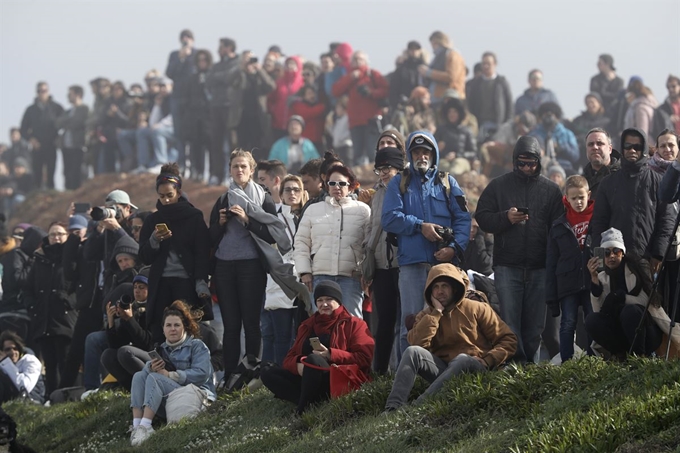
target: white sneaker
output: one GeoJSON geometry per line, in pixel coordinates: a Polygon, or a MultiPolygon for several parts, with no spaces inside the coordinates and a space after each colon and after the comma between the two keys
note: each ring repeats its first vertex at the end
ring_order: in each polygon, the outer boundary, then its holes
{"type": "Polygon", "coordinates": [[[99,389],[97,388],[98,389],[94,389],[86,391],[81,395],[81,401],[83,401],[92,395],[98,392],[99,389]]]}
{"type": "Polygon", "coordinates": [[[137,428],[133,429],[131,436],[131,446],[138,446],[150,437],[154,432],[153,427],[146,427],[140,424],[137,428]]]}

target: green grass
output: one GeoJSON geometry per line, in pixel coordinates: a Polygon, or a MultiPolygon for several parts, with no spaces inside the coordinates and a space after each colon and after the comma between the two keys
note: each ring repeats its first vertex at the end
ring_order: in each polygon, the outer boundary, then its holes
{"type": "MultiPolygon", "coordinates": [[[[391,379],[380,378],[354,393],[315,407],[301,417],[294,416],[292,405],[275,399],[267,390],[222,397],[200,416],[169,427],[159,422],[154,425],[157,431],[142,447],[131,449],[127,432],[130,422],[129,397],[121,393],[103,392],[85,401],[46,408],[22,402],[6,403],[5,408],[18,422],[20,440],[40,452],[124,452],[129,451],[162,452],[345,452],[513,452],[680,452],[680,361],[664,362],[660,360],[632,359],[624,365],[587,357],[558,367],[543,365],[511,369],[501,372],[461,376],[450,381],[439,395],[420,407],[409,407],[385,417],[380,415],[391,386],[391,379]]],[[[412,396],[424,391],[425,382],[418,380],[412,396]]]]}

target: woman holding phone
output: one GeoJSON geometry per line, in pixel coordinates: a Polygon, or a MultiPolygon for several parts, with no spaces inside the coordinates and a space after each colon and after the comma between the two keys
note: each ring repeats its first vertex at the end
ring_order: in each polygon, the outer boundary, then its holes
{"type": "Polygon", "coordinates": [[[146,321],[147,328],[152,332],[154,341],[162,341],[162,327],[160,322],[164,310],[173,300],[184,300],[193,308],[207,309],[208,314],[212,313],[210,304],[202,304],[201,301],[209,299],[210,293],[207,283],[210,244],[207,227],[203,218],[203,213],[192,205],[182,193],[182,180],[178,163],[170,163],[162,166],[159,174],[156,179],[156,191],[158,195],[157,211],[147,217],[140,233],[140,257],[144,264],[151,266],[148,280],[149,292],[146,321]]]}

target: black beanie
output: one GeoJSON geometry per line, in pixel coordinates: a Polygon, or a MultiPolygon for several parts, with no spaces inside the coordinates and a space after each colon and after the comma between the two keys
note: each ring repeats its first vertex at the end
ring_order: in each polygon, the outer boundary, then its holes
{"type": "Polygon", "coordinates": [[[384,166],[389,165],[400,170],[404,170],[404,154],[398,148],[388,147],[379,150],[376,152],[375,163],[375,168],[379,168],[384,166]]]}
{"type": "Polygon", "coordinates": [[[340,304],[342,304],[342,292],[340,286],[336,283],[332,281],[323,281],[318,284],[314,290],[314,298],[315,304],[319,297],[325,296],[330,297],[337,301],[340,304]]]}

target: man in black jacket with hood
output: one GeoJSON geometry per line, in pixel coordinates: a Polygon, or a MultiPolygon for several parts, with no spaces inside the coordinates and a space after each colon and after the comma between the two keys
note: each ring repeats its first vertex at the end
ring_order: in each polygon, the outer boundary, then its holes
{"type": "Polygon", "coordinates": [[[612,227],[622,231],[628,256],[642,260],[643,266],[649,263],[652,275],[658,271],[674,226],[672,211],[667,203],[661,201],[657,194],[662,175],[652,170],[648,165],[647,138],[644,132],[636,128],[630,128],[623,131],[621,137],[621,147],[623,155],[621,162],[621,170],[604,179],[600,184],[594,211],[590,225],[593,247],[600,245],[602,233],[612,227]]]}
{"type": "Polygon", "coordinates": [[[496,288],[500,300],[501,316],[517,336],[519,341],[515,360],[521,362],[533,361],[539,346],[546,316],[545,293],[545,269],[548,234],[551,224],[564,213],[561,191],[557,185],[541,175],[540,146],[535,137],[523,136],[516,143],[513,154],[513,171],[492,180],[480,196],[475,218],[483,231],[494,234],[494,253],[493,257],[496,288]]]}

